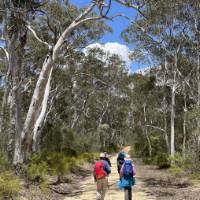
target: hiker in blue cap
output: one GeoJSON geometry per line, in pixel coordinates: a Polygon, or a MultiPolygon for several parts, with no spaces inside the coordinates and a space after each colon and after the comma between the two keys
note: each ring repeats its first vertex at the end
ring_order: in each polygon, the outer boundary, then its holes
{"type": "Polygon", "coordinates": [[[124,151],[120,151],[117,158],[117,170],[119,175],[120,173],[120,171],[123,164],[125,160],[125,155],[126,155],[124,151]]]}

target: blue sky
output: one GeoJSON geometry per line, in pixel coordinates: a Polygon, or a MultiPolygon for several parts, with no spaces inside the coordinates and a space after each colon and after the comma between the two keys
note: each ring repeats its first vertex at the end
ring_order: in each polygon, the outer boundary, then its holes
{"type": "MultiPolygon", "coordinates": [[[[108,33],[103,36],[103,38],[96,42],[104,43],[113,42],[117,42],[121,44],[125,44],[126,45],[131,49],[131,45],[126,44],[124,40],[121,37],[121,32],[128,26],[131,21],[126,19],[122,17],[117,17],[119,18],[114,19],[114,21],[107,21],[106,23],[112,27],[113,31],[113,33],[108,33]]],[[[124,14],[132,20],[134,20],[137,14],[135,10],[130,8],[125,7],[115,2],[113,2],[111,11],[110,12],[110,16],[115,15],[120,13],[124,14]]],[[[71,4],[72,3],[79,7],[84,7],[88,6],[91,1],[92,0],[71,0],[71,4]]],[[[133,62],[131,66],[131,67],[133,70],[137,70],[138,68],[142,68],[145,66],[142,64],[137,62],[133,62]]]]}
{"type": "MultiPolygon", "coordinates": [[[[108,33],[99,41],[103,43],[110,42],[118,42],[123,44],[125,43],[121,37],[120,35],[122,31],[123,30],[127,27],[130,22],[130,21],[122,17],[117,17],[119,18],[115,18],[114,21],[107,21],[107,24],[111,26],[113,30],[113,33],[108,33]]],[[[124,14],[130,18],[130,19],[134,19],[136,15],[136,11],[133,9],[127,8],[118,4],[118,3],[113,2],[111,11],[110,12],[110,16],[120,13],[124,14]]],[[[72,3],[80,7],[86,7],[92,1],[90,0],[71,0],[72,3]]]]}
{"type": "MultiPolygon", "coordinates": [[[[130,22],[131,21],[122,17],[118,17],[113,20],[114,21],[109,21],[109,19],[106,23],[113,28],[113,33],[107,33],[98,41],[97,42],[105,44],[106,43],[112,42],[117,43],[115,42],[126,45],[130,48],[131,51],[131,45],[126,44],[124,40],[121,37],[121,33],[129,24],[130,22]]],[[[112,7],[110,11],[110,16],[114,15],[119,14],[119,13],[124,14],[132,20],[136,17],[137,14],[135,10],[130,8],[128,8],[116,3],[117,2],[113,2],[112,7]]],[[[70,0],[71,2],[72,3],[79,7],[86,7],[90,4],[91,0],[70,0]]],[[[131,67],[133,70],[137,70],[138,68],[142,68],[145,66],[142,64],[137,62],[133,62],[131,65],[131,67]]],[[[0,46],[4,46],[2,42],[0,40],[0,46]]]]}

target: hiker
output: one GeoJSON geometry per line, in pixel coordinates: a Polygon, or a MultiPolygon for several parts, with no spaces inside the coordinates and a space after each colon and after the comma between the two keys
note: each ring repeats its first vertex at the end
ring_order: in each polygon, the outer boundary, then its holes
{"type": "Polygon", "coordinates": [[[132,186],[135,185],[135,178],[136,172],[135,167],[132,160],[131,161],[130,155],[126,155],[124,163],[121,168],[120,173],[120,178],[119,187],[122,189],[124,189],[124,194],[125,192],[124,198],[126,200],[132,200],[132,186]]]}
{"type": "Polygon", "coordinates": [[[124,151],[120,151],[117,158],[117,170],[119,175],[120,173],[120,171],[123,164],[125,160],[125,152],[124,151]]]}
{"type": "Polygon", "coordinates": [[[95,162],[94,169],[93,173],[95,182],[96,182],[97,188],[97,200],[104,200],[105,195],[108,187],[108,176],[111,172],[111,170],[107,161],[105,161],[105,154],[101,152],[99,160],[95,162]]]}
{"type": "Polygon", "coordinates": [[[109,156],[107,152],[104,152],[104,157],[105,155],[104,160],[108,162],[109,166],[112,167],[111,162],[109,158],[109,156]]]}

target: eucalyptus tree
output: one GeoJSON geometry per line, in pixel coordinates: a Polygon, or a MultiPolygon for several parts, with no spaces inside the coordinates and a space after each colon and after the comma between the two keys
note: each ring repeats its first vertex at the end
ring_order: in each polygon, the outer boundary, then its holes
{"type": "MultiPolygon", "coordinates": [[[[181,65],[183,57],[189,55],[187,54],[188,48],[186,47],[187,39],[184,34],[189,32],[189,27],[186,21],[182,19],[186,16],[182,14],[185,13],[190,2],[184,1],[178,1],[170,1],[170,3],[165,1],[151,1],[146,4],[143,10],[144,15],[138,18],[123,34],[124,38],[129,42],[135,43],[136,48],[140,48],[146,50],[152,57],[153,55],[155,61],[162,66],[161,70],[165,70],[165,75],[166,79],[165,83],[171,88],[171,125],[171,148],[170,150],[172,157],[175,153],[175,123],[176,93],[186,79],[190,78],[190,72],[188,69],[187,74],[183,74],[184,70],[181,65]]],[[[186,67],[191,65],[189,63],[186,67]]]]}
{"type": "MultiPolygon", "coordinates": [[[[94,34],[90,36],[89,28],[94,26],[103,25],[102,20],[111,20],[124,14],[118,13],[113,16],[108,16],[113,2],[133,8],[140,12],[144,2],[139,2],[130,0],[94,0],[85,8],[78,9],[67,1],[41,1],[3,0],[1,3],[1,26],[3,39],[6,45],[3,49],[8,60],[8,68],[6,78],[6,84],[4,98],[6,103],[9,96],[11,100],[9,111],[10,121],[9,136],[14,142],[14,150],[13,163],[17,164],[23,161],[27,153],[34,151],[36,141],[40,132],[40,128],[44,122],[47,105],[49,98],[51,86],[51,81],[55,68],[55,63],[62,58],[67,60],[70,55],[69,53],[75,43],[81,45],[89,39],[95,39],[94,34]],[[38,58],[38,62],[34,62],[31,58],[32,52],[34,52],[34,59],[38,58]],[[22,99],[26,101],[26,106],[22,109],[22,99]],[[101,21],[98,25],[92,21],[101,21]],[[26,95],[22,95],[24,88],[26,95]],[[28,99],[23,97],[27,95],[28,99]],[[29,79],[30,74],[31,78],[29,79]]],[[[96,28],[96,34],[100,35],[103,33],[96,28]]],[[[106,30],[104,28],[100,30],[106,30]]]]}
{"type": "Polygon", "coordinates": [[[48,137],[46,130],[50,127],[60,123],[68,129],[74,129],[77,138],[86,138],[81,142],[86,142],[93,140],[93,145],[88,149],[92,149],[94,145],[99,148],[107,149],[112,146],[117,146],[118,142],[124,140],[126,134],[126,130],[129,130],[127,121],[129,110],[129,98],[127,94],[128,92],[129,76],[126,69],[125,64],[117,55],[107,55],[102,51],[97,49],[93,49],[86,55],[79,55],[77,66],[71,65],[68,66],[63,69],[61,68],[56,71],[53,80],[53,84],[55,88],[60,86],[61,84],[62,90],[57,90],[53,103],[52,109],[47,118],[47,125],[43,132],[44,137],[48,137]]]}

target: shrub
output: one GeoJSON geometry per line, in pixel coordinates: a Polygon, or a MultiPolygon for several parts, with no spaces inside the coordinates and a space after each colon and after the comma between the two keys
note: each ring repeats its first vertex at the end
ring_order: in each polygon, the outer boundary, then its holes
{"type": "Polygon", "coordinates": [[[149,165],[155,164],[154,163],[153,161],[152,158],[146,157],[144,158],[143,159],[144,164],[149,165]]]}
{"type": "Polygon", "coordinates": [[[0,171],[8,170],[10,168],[10,164],[7,158],[4,153],[0,152],[0,171]]]}
{"type": "Polygon", "coordinates": [[[172,166],[169,170],[174,176],[175,177],[182,177],[184,174],[184,170],[182,168],[173,166],[173,168],[172,166]]]}
{"type": "Polygon", "coordinates": [[[33,155],[31,159],[29,164],[26,166],[25,167],[25,172],[29,181],[35,182],[39,182],[40,183],[45,181],[45,178],[48,173],[49,168],[46,162],[42,160],[40,155],[35,155],[37,154],[33,155]]]}
{"type": "Polygon", "coordinates": [[[21,186],[20,181],[14,174],[13,176],[13,173],[9,171],[4,171],[6,172],[0,173],[0,198],[2,199],[7,198],[11,198],[16,195],[17,195],[20,190],[21,186]]]}
{"type": "Polygon", "coordinates": [[[70,171],[72,167],[76,165],[76,158],[74,157],[69,157],[62,153],[52,152],[54,153],[48,153],[47,157],[46,155],[46,160],[48,164],[50,171],[51,174],[58,175],[59,180],[65,173],[66,173],[70,171]]]}
{"type": "Polygon", "coordinates": [[[169,168],[170,167],[170,163],[168,154],[164,153],[159,153],[155,158],[155,162],[157,166],[161,169],[165,168],[169,168]]]}
{"type": "Polygon", "coordinates": [[[176,153],[174,156],[170,156],[169,159],[170,162],[172,167],[179,168],[184,168],[184,167],[186,160],[180,153],[176,153]]]}
{"type": "Polygon", "coordinates": [[[82,162],[91,162],[98,157],[98,154],[92,153],[85,153],[81,154],[81,155],[77,157],[77,161],[78,160],[82,162]]]}

